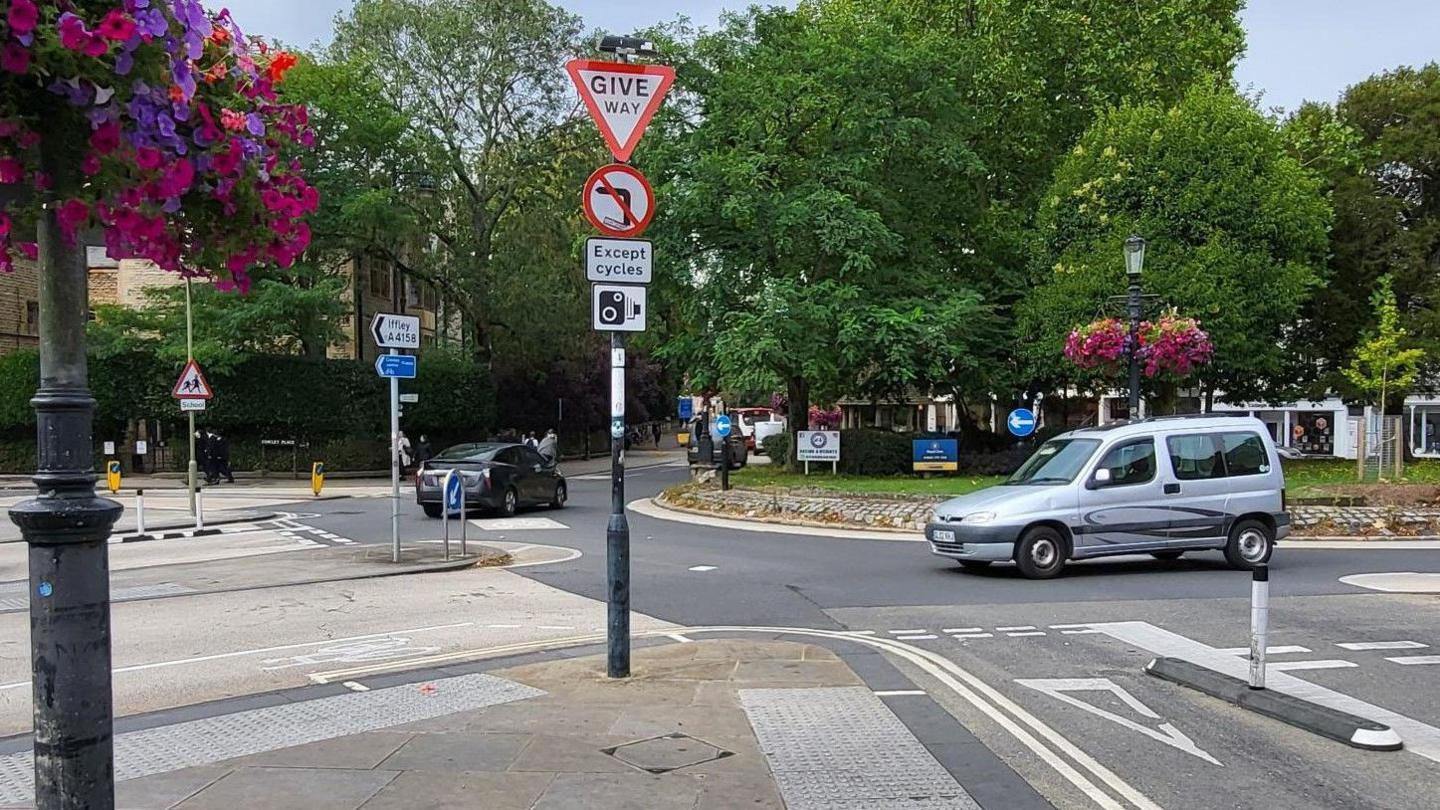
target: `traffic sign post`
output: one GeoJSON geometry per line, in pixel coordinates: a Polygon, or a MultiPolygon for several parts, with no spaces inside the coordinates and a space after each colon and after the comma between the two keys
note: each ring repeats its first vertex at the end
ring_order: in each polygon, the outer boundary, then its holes
{"type": "Polygon", "coordinates": [[[646,230],[655,213],[654,194],[650,184],[640,172],[625,164],[611,164],[595,171],[585,183],[582,199],[585,214],[589,222],[608,237],[638,237],[646,230]]]}
{"type": "Polygon", "coordinates": [[[450,560],[449,529],[449,522],[452,515],[459,516],[460,523],[462,557],[466,555],[466,513],[464,485],[462,474],[453,468],[445,474],[442,486],[442,520],[444,527],[444,553],[446,561],[450,560]]]}
{"type": "Polygon", "coordinates": [[[729,491],[729,474],[731,455],[731,447],[730,436],[732,432],[732,422],[728,415],[721,414],[716,417],[715,426],[715,433],[720,437],[722,449],[721,454],[721,485],[722,491],[729,491]]]}
{"type": "Polygon", "coordinates": [[[206,380],[200,367],[190,352],[191,330],[189,306],[190,290],[188,281],[186,285],[187,318],[187,362],[172,389],[172,397],[178,399],[181,411],[188,414],[188,430],[189,458],[187,464],[187,482],[189,511],[193,515],[197,513],[197,470],[195,413],[205,410],[207,401],[213,398],[213,391],[206,380]]]}
{"type": "Polygon", "coordinates": [[[1024,408],[1017,408],[1010,413],[1006,423],[1010,433],[1019,438],[1024,438],[1033,434],[1036,429],[1036,418],[1033,412],[1024,408]]]}
{"type": "Polygon", "coordinates": [[[378,348],[390,350],[388,354],[376,358],[376,373],[389,379],[392,501],[391,518],[392,540],[392,561],[398,563],[401,555],[399,528],[400,502],[400,476],[399,417],[400,413],[399,384],[400,377],[415,377],[416,358],[401,359],[398,349],[418,349],[420,345],[420,321],[418,317],[378,312],[371,321],[371,333],[378,348]]]}

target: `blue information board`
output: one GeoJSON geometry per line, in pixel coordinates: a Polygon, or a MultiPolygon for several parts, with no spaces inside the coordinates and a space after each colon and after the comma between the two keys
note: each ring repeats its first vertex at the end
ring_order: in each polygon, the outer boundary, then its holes
{"type": "Polygon", "coordinates": [[[915,439],[912,443],[912,465],[914,471],[956,471],[958,467],[958,439],[915,439]]]}
{"type": "Polygon", "coordinates": [[[692,397],[685,396],[678,398],[678,418],[683,421],[688,421],[694,418],[694,402],[692,397]]]}

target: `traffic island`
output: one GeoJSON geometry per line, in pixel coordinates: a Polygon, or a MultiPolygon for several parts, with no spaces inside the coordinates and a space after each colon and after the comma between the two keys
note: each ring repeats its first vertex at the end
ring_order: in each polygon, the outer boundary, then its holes
{"type": "Polygon", "coordinates": [[[1246,681],[1209,669],[1179,658],[1161,657],[1151,661],[1144,669],[1148,674],[1198,691],[1248,710],[1356,748],[1378,751],[1398,751],[1404,746],[1398,734],[1389,726],[1270,689],[1252,689],[1246,681]]]}
{"type": "Polygon", "coordinates": [[[349,562],[354,565],[375,567],[365,576],[374,576],[455,570],[473,567],[497,567],[506,565],[513,561],[511,555],[504,550],[474,542],[467,543],[465,555],[461,553],[459,540],[452,539],[448,560],[442,541],[407,541],[401,550],[399,560],[395,561],[392,548],[387,545],[368,546],[351,552],[349,562]]]}

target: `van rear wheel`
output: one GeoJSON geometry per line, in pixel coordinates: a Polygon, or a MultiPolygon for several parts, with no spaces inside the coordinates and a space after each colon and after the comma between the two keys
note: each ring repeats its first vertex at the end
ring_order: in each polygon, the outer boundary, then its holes
{"type": "Polygon", "coordinates": [[[1268,563],[1274,548],[1274,533],[1265,523],[1252,519],[1238,521],[1233,527],[1224,550],[1227,561],[1234,569],[1251,570],[1259,565],[1268,563]]]}
{"type": "Polygon", "coordinates": [[[1027,531],[1022,537],[1016,549],[1015,560],[1018,568],[1023,576],[1032,579],[1041,579],[1052,578],[1058,575],[1063,567],[1067,555],[1065,539],[1056,529],[1046,526],[1038,526],[1027,531]]]}

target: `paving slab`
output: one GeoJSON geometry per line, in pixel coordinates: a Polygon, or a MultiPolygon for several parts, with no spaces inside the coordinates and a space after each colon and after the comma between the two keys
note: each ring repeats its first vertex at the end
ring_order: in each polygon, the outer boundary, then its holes
{"type": "Polygon", "coordinates": [[[358,810],[398,775],[392,771],[295,768],[257,768],[236,769],[189,799],[176,806],[176,810],[234,810],[238,808],[265,808],[269,810],[358,810]]]}

